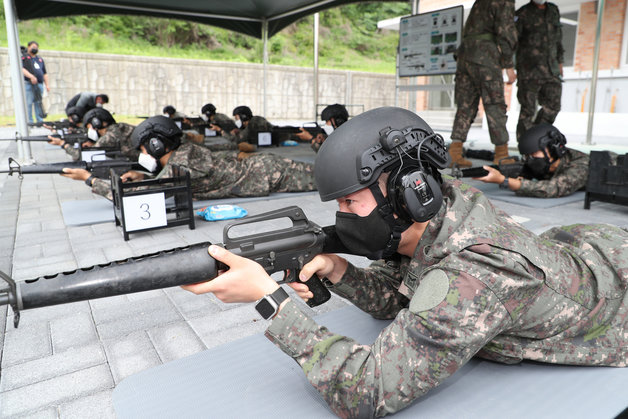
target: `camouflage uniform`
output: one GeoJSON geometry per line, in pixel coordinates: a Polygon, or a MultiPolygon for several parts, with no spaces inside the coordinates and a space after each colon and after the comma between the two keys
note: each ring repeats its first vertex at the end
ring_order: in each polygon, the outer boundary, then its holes
{"type": "Polygon", "coordinates": [[[359,269],[350,264],[343,278],[332,289],[375,317],[394,319],[371,346],[361,345],[351,339],[334,334],[299,311],[294,302],[288,302],[266,330],[266,336],[300,364],[308,379],[340,417],[363,417],[382,416],[402,409],[453,374],[474,356],[509,364],[527,360],[558,364],[628,366],[628,230],[608,225],[575,225],[552,229],[538,237],[494,207],[480,191],[458,181],[449,180],[443,185],[444,203],[438,214],[429,222],[412,258],[376,262],[367,269],[359,269]]]}
{"type": "Polygon", "coordinates": [[[457,108],[451,136],[452,140],[466,141],[470,126],[477,114],[480,97],[487,117],[491,142],[496,145],[508,144],[507,119],[502,68],[513,68],[512,56],[517,42],[514,21],[514,0],[476,0],[464,26],[462,43],[457,52],[457,66],[455,78],[455,100],[457,108]]]}
{"type": "MultiPolygon", "coordinates": [[[[94,145],[94,147],[99,147],[115,149],[119,149],[122,155],[133,161],[137,161],[140,151],[134,148],[131,142],[131,133],[135,127],[125,123],[118,123],[107,127],[106,133],[98,139],[94,145]]],[[[77,148],[68,147],[64,150],[71,156],[74,161],[79,160],[80,156],[80,152],[77,148]]]]}
{"type": "MultiPolygon", "coordinates": [[[[271,154],[263,153],[253,155],[243,160],[238,160],[236,152],[229,151],[213,152],[201,146],[191,143],[185,143],[175,150],[170,157],[167,164],[158,174],[156,178],[165,178],[172,177],[173,165],[177,165],[189,171],[191,179],[191,191],[194,199],[198,200],[233,197],[265,196],[273,192],[295,192],[316,190],[313,172],[313,164],[294,161],[271,154]]],[[[95,179],[91,191],[111,199],[111,188],[109,180],[95,179]]]]}
{"type": "Polygon", "coordinates": [[[553,123],[561,107],[562,82],[560,72],[560,66],[564,61],[564,49],[562,45],[562,34],[559,9],[554,3],[546,3],[545,9],[540,9],[531,1],[516,11],[516,26],[518,34],[518,47],[516,53],[516,65],[518,80],[518,88],[517,97],[521,106],[517,129],[517,140],[526,131],[533,126],[540,123],[553,123]],[[541,108],[536,115],[537,101],[541,108]]]}
{"type": "Polygon", "coordinates": [[[589,170],[589,156],[579,151],[567,148],[567,153],[562,157],[556,170],[548,180],[535,180],[521,179],[521,188],[515,193],[520,196],[529,196],[545,198],[554,198],[569,195],[583,188],[587,182],[589,170]]]}

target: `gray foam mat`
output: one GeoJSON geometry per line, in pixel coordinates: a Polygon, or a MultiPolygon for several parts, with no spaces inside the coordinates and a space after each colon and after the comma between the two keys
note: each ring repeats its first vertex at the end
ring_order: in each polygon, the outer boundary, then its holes
{"type": "MultiPolygon", "coordinates": [[[[62,213],[66,226],[79,226],[96,224],[108,222],[113,222],[115,219],[112,203],[105,199],[98,199],[69,201],[61,202],[62,213]]],[[[198,201],[193,201],[193,208],[197,209],[212,205],[225,204],[244,204],[257,201],[313,195],[319,193],[316,191],[308,192],[274,193],[267,196],[253,197],[229,198],[198,201]]],[[[169,201],[167,198],[166,204],[167,206],[169,201]]]]}
{"type": "Polygon", "coordinates": [[[474,182],[466,182],[480,190],[488,197],[488,198],[535,208],[549,208],[575,202],[581,202],[584,206],[585,191],[579,191],[567,196],[556,198],[521,197],[516,195],[513,191],[500,189],[499,185],[495,184],[473,181],[474,182]]]}
{"type": "MultiPolygon", "coordinates": [[[[122,380],[113,391],[113,405],[118,418],[305,418],[330,418],[335,417],[322,398],[307,381],[299,366],[262,335],[258,334],[140,372],[122,380]]],[[[565,417],[574,418],[613,418],[628,406],[628,368],[582,367],[550,365],[525,362],[517,365],[506,365],[473,359],[443,383],[394,417],[404,418],[547,418],[565,417]]],[[[364,344],[371,344],[388,322],[374,319],[352,305],[317,317],[317,321],[334,332],[352,337],[364,344]]]]}

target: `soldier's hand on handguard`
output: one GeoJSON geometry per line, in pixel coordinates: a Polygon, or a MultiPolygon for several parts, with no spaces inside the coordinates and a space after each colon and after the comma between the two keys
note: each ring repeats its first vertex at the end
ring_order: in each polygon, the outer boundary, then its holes
{"type": "Polygon", "coordinates": [[[510,85],[511,84],[513,84],[516,80],[517,76],[515,72],[514,68],[507,68],[506,71],[507,77],[508,79],[506,83],[510,85]]]}
{"type": "Polygon", "coordinates": [[[210,122],[210,128],[214,131],[220,135],[224,134],[222,128],[219,128],[221,127],[215,124],[211,124],[210,122]]]}
{"type": "Polygon", "coordinates": [[[58,137],[55,137],[51,135],[48,135],[48,139],[49,139],[48,143],[54,145],[62,146],[65,142],[62,138],[58,137]]]}
{"type": "Polygon", "coordinates": [[[259,264],[249,259],[236,255],[221,247],[214,245],[210,245],[208,249],[209,255],[228,266],[229,269],[215,278],[206,282],[201,282],[194,284],[181,286],[182,288],[195,294],[213,293],[220,300],[226,303],[249,302],[254,302],[275,291],[279,286],[265,271],[259,264]]]}
{"type": "Polygon", "coordinates": [[[299,132],[295,134],[294,135],[298,138],[303,141],[309,141],[313,139],[314,137],[306,130],[302,127],[301,127],[299,132]]]}
{"type": "Polygon", "coordinates": [[[483,168],[488,171],[487,175],[482,177],[472,178],[475,180],[479,180],[486,183],[501,183],[504,181],[505,177],[500,171],[492,167],[484,165],[483,168]]]}
{"type": "Polygon", "coordinates": [[[122,181],[125,182],[131,182],[143,180],[146,176],[142,173],[137,171],[128,171],[120,176],[122,181]]]}
{"type": "Polygon", "coordinates": [[[76,168],[63,168],[63,172],[65,172],[60,175],[62,176],[76,180],[79,180],[84,181],[88,179],[91,175],[91,174],[88,170],[76,168]]]}
{"type": "MultiPolygon", "coordinates": [[[[299,275],[299,279],[302,283],[308,281],[313,275],[317,275],[321,279],[326,277],[334,284],[340,281],[348,266],[348,262],[343,258],[334,254],[321,254],[314,257],[309,263],[305,264],[299,275]]],[[[288,284],[300,297],[306,301],[310,298],[313,298],[313,294],[306,285],[298,282],[292,282],[288,284]]]]}

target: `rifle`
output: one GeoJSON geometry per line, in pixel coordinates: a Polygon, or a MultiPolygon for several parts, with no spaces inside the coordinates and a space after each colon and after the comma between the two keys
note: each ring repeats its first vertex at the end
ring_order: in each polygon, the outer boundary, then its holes
{"type": "MultiPolygon", "coordinates": [[[[321,133],[324,133],[324,131],[316,122],[307,123],[303,124],[302,128],[308,132],[308,133],[314,137],[321,133]]],[[[301,132],[301,127],[291,126],[273,126],[273,132],[279,133],[283,133],[296,134],[301,132]]]]}
{"type": "MultiPolygon", "coordinates": [[[[10,304],[14,312],[14,327],[18,327],[20,310],[42,307],[190,284],[214,278],[225,268],[207,253],[208,241],[186,247],[182,247],[86,268],[16,282],[0,270],[0,277],[7,283],[7,287],[0,289],[0,305],[10,304]]],[[[319,253],[346,253],[336,234],[333,226],[321,227],[310,221],[299,207],[293,206],[272,211],[228,224],[223,231],[223,247],[236,254],[258,262],[270,274],[283,271],[285,275],[279,284],[297,281],[301,268],[319,253]],[[233,238],[230,233],[234,227],[275,220],[288,218],[293,222],[291,227],[233,238]]],[[[315,275],[306,283],[315,296],[306,303],[312,307],[325,303],[331,296],[329,291],[315,275]]]]}
{"type": "Polygon", "coordinates": [[[80,161],[75,161],[51,163],[29,165],[25,166],[21,165],[10,156],[8,160],[9,166],[8,170],[0,170],[0,173],[7,173],[11,176],[16,172],[21,180],[25,174],[63,174],[63,168],[84,169],[89,171],[96,177],[104,179],[110,178],[110,170],[113,169],[115,173],[120,174],[133,170],[144,170],[140,165],[127,159],[119,159],[95,161],[90,162],[80,161]]]}
{"type": "MultiPolygon", "coordinates": [[[[500,171],[505,176],[509,178],[515,178],[521,176],[528,178],[528,175],[524,163],[520,161],[516,161],[515,163],[509,164],[487,165],[500,171]]],[[[489,172],[482,167],[474,167],[462,169],[453,166],[451,175],[456,178],[467,177],[482,177],[488,175],[489,172]]]]}
{"type": "Polygon", "coordinates": [[[494,152],[489,150],[482,150],[464,149],[463,151],[463,155],[468,158],[474,158],[483,160],[492,161],[494,160],[494,152]]]}
{"type": "Polygon", "coordinates": [[[50,121],[34,122],[28,123],[28,127],[45,127],[43,126],[50,127],[54,130],[62,130],[72,128],[76,128],[71,121],[66,119],[55,121],[50,121]]]}
{"type": "MultiPolygon", "coordinates": [[[[77,142],[81,143],[82,142],[90,140],[85,133],[73,133],[71,134],[50,134],[51,137],[59,138],[63,139],[67,143],[72,144],[77,142]]],[[[0,141],[16,141],[20,140],[22,141],[45,142],[49,142],[50,140],[47,135],[25,136],[24,137],[17,135],[16,138],[0,138],[0,141]]]]}

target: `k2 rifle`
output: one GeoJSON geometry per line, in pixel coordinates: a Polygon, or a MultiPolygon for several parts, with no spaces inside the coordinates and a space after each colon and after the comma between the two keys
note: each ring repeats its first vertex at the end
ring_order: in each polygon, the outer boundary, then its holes
{"type": "MultiPolygon", "coordinates": [[[[500,171],[505,176],[509,178],[516,178],[525,174],[525,170],[524,163],[516,160],[515,163],[492,165],[486,165],[500,171]]],[[[453,166],[451,176],[458,178],[470,177],[474,178],[487,176],[489,172],[482,167],[474,167],[461,169],[453,166]]]]}
{"type": "Polygon", "coordinates": [[[315,122],[310,123],[305,123],[302,127],[292,126],[277,126],[273,127],[273,131],[279,133],[283,133],[296,134],[302,132],[301,129],[302,128],[315,138],[319,134],[324,133],[324,130],[315,122]]]}
{"type": "Polygon", "coordinates": [[[61,130],[75,127],[70,120],[66,119],[56,121],[52,121],[32,122],[28,123],[28,127],[49,127],[52,129],[57,130],[61,129],[61,130]]]}
{"type": "Polygon", "coordinates": [[[8,160],[9,166],[8,170],[0,170],[0,173],[7,173],[11,176],[16,172],[21,180],[25,174],[63,174],[63,168],[82,169],[88,170],[96,177],[104,179],[110,178],[110,170],[113,169],[115,173],[120,174],[133,170],[144,170],[138,164],[127,159],[104,160],[88,162],[82,161],[74,161],[27,165],[22,165],[10,156],[8,160]]]}
{"type": "MultiPolygon", "coordinates": [[[[80,133],[60,134],[56,133],[54,134],[50,134],[51,137],[59,138],[63,139],[66,143],[73,144],[77,142],[81,143],[89,139],[85,133],[80,133]]],[[[0,141],[16,141],[21,140],[21,141],[44,142],[49,142],[50,140],[49,135],[22,136],[17,135],[16,138],[0,138],[0,141]]]]}
{"type": "MultiPolygon", "coordinates": [[[[29,309],[184,285],[210,280],[216,277],[220,270],[228,269],[209,255],[207,249],[210,243],[206,242],[186,247],[178,248],[86,268],[16,282],[1,271],[0,276],[6,282],[6,286],[0,289],[0,305],[10,304],[14,312],[14,326],[18,327],[20,311],[29,309]]],[[[284,272],[284,277],[279,283],[298,281],[299,273],[305,264],[321,253],[346,253],[332,226],[322,228],[308,219],[299,207],[291,206],[230,223],[224,229],[222,246],[236,254],[258,262],[267,273],[284,272]],[[234,237],[230,234],[235,227],[289,218],[292,223],[291,227],[242,236],[234,237]]],[[[327,301],[331,294],[318,277],[313,276],[306,284],[315,296],[306,302],[311,308],[327,301]]]]}

